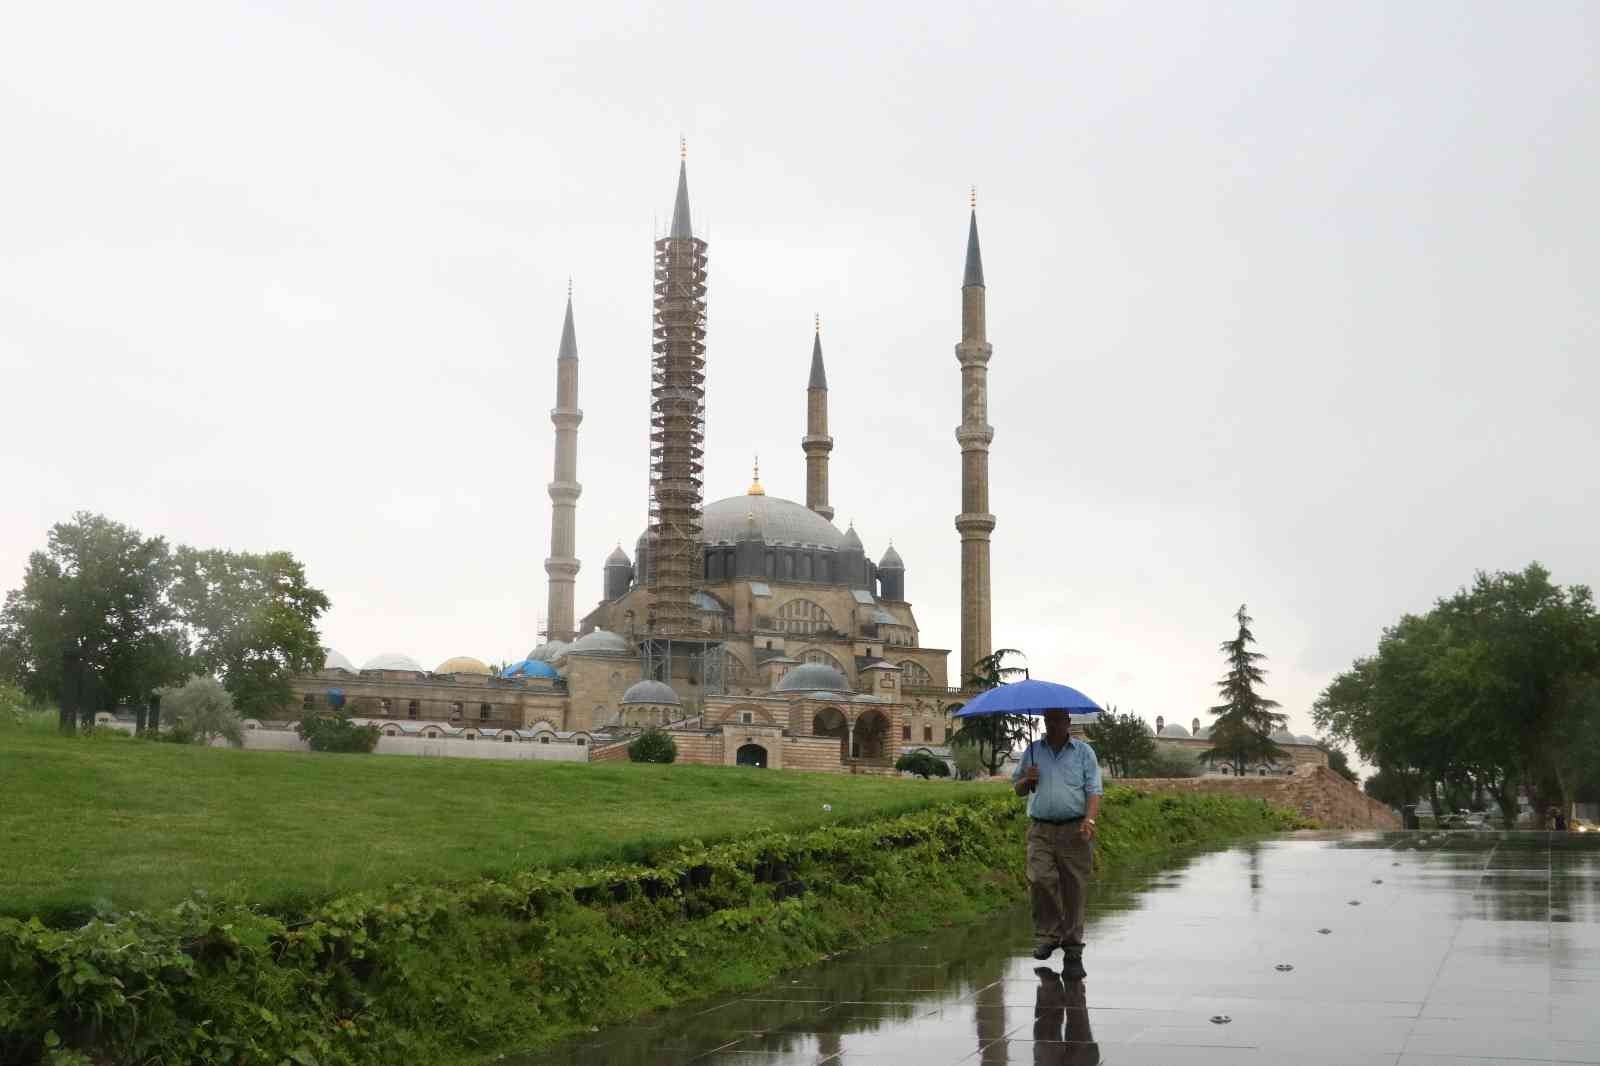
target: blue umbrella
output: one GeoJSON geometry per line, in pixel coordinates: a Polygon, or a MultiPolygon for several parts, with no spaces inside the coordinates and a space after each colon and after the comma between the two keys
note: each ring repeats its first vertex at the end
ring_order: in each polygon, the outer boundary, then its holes
{"type": "Polygon", "coordinates": [[[1026,714],[1041,715],[1048,709],[1063,709],[1073,713],[1098,713],[1103,709],[1087,696],[1070,686],[1032,679],[994,687],[984,692],[966,704],[954,717],[959,718],[1004,714],[1026,714]]]}

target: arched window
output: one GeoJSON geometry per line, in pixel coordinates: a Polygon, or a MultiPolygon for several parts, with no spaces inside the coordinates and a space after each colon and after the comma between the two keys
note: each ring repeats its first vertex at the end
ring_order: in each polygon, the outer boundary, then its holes
{"type": "Polygon", "coordinates": [[[800,556],[800,577],[804,580],[812,580],[814,575],[813,566],[813,557],[808,553],[800,556]]]}
{"type": "Polygon", "coordinates": [[[768,579],[773,579],[776,575],[775,553],[769,551],[765,555],[764,566],[765,574],[768,579]]]}
{"type": "Polygon", "coordinates": [[[797,635],[812,635],[820,632],[833,631],[834,627],[831,617],[825,609],[813,601],[797,598],[786,602],[779,607],[776,613],[778,621],[777,628],[782,632],[797,635]]]}
{"type": "Polygon", "coordinates": [[[795,570],[794,555],[791,551],[783,553],[783,564],[782,562],[783,576],[786,579],[793,579],[795,570]]]}
{"type": "Polygon", "coordinates": [[[799,657],[803,663],[815,663],[829,666],[845,674],[844,667],[840,661],[822,649],[813,648],[804,651],[799,657]]]}
{"type": "Polygon", "coordinates": [[[902,686],[928,686],[932,684],[931,674],[918,662],[911,660],[905,660],[896,664],[901,668],[902,686]]]}

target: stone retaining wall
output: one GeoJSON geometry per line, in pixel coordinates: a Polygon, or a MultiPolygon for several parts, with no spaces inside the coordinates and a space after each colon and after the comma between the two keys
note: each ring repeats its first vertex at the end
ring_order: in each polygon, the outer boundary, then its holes
{"type": "Polygon", "coordinates": [[[1356,786],[1328,768],[1320,766],[1300,766],[1294,775],[1281,777],[1242,777],[1214,776],[1168,779],[1124,779],[1115,783],[1148,792],[1204,792],[1260,798],[1275,806],[1293,810],[1316,821],[1325,828],[1348,829],[1360,828],[1401,829],[1400,819],[1385,805],[1369,797],[1356,786]]]}

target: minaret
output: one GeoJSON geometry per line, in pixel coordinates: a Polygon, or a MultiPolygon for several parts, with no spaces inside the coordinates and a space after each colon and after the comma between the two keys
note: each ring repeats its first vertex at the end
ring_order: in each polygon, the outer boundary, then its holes
{"type": "Polygon", "coordinates": [[[575,507],[582,489],[576,478],[577,430],[583,416],[578,406],[578,364],[570,286],[569,281],[568,297],[557,362],[557,406],[550,412],[555,429],[554,479],[547,485],[552,504],[550,555],[544,562],[548,577],[547,640],[571,642],[575,636],[574,583],[581,564],[575,556],[575,507]]]}
{"type": "Polygon", "coordinates": [[[974,191],[962,291],[962,336],[955,350],[962,374],[962,421],[955,434],[962,452],[961,512],[954,521],[961,538],[960,635],[960,677],[964,682],[976,662],[992,653],[990,539],[997,520],[989,511],[988,455],[994,432],[987,420],[987,366],[993,350],[986,338],[986,295],[976,220],[974,191]]]}
{"type": "Polygon", "coordinates": [[[806,434],[802,439],[802,447],[806,457],[807,508],[831,521],[835,511],[829,504],[829,454],[833,447],[833,439],[828,433],[828,399],[826,378],[820,341],[820,315],[816,319],[807,396],[807,423],[806,434]]]}
{"type": "Polygon", "coordinates": [[[683,149],[680,143],[680,169],[669,235],[655,242],[650,451],[650,512],[651,556],[646,572],[652,593],[653,633],[659,637],[692,637],[702,631],[693,598],[704,573],[701,541],[706,353],[706,243],[693,235],[683,149]]]}

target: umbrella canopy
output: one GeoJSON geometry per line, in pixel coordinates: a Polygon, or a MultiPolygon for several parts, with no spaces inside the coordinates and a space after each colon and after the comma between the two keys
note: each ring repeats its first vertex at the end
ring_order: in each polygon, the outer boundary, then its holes
{"type": "Polygon", "coordinates": [[[1091,699],[1076,689],[1066,685],[1031,679],[992,688],[984,692],[966,704],[954,717],[961,718],[1003,714],[1030,714],[1041,715],[1048,709],[1063,709],[1073,713],[1098,713],[1103,709],[1091,699]]]}

